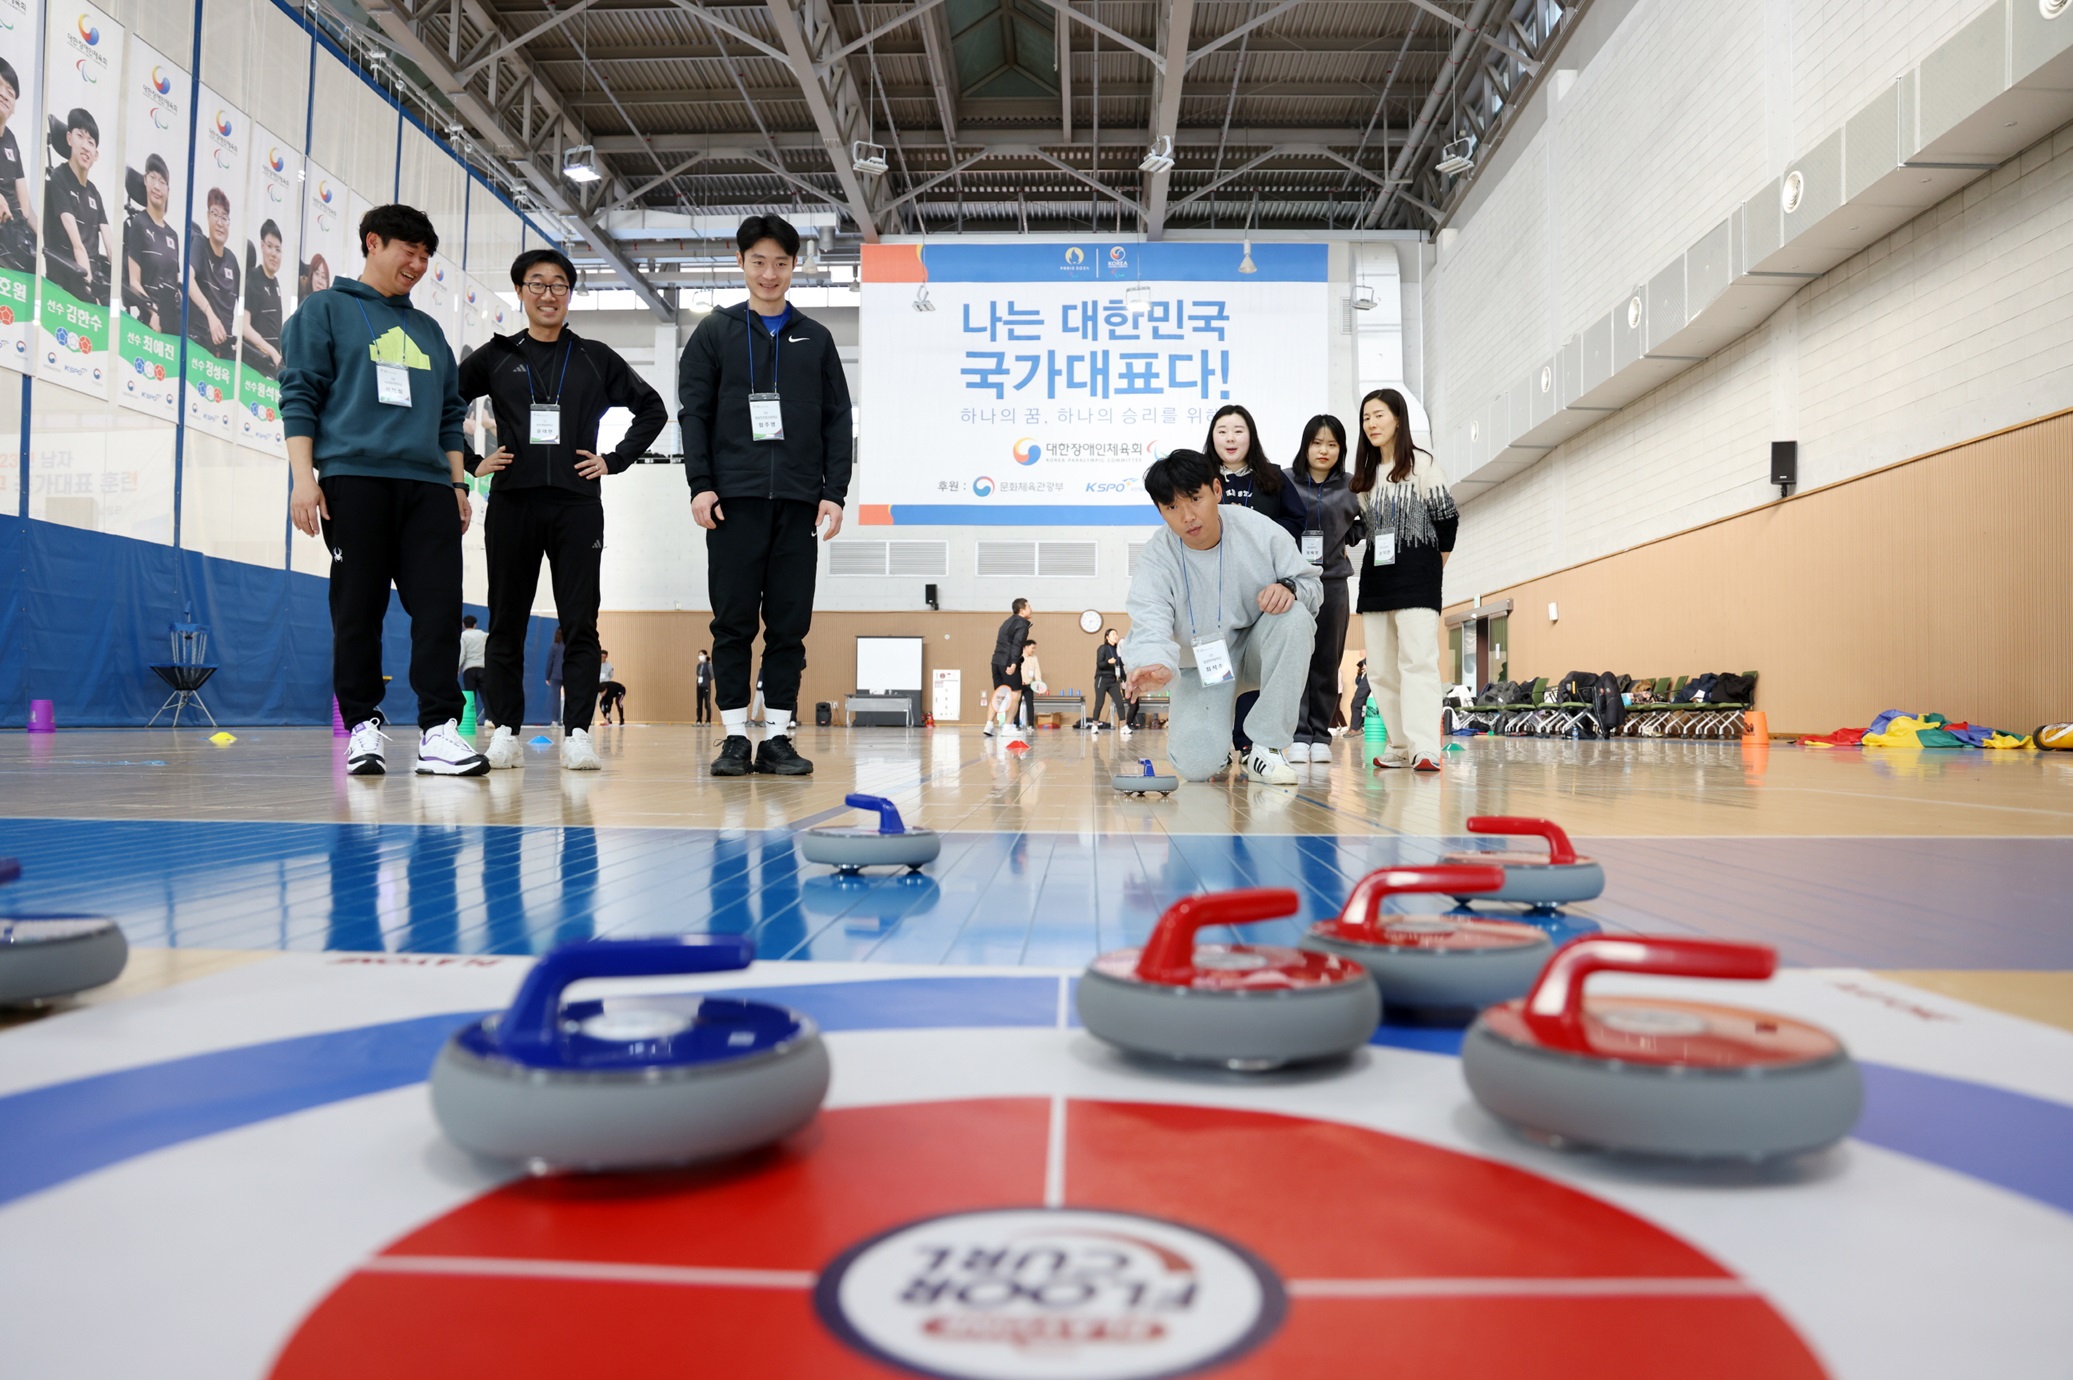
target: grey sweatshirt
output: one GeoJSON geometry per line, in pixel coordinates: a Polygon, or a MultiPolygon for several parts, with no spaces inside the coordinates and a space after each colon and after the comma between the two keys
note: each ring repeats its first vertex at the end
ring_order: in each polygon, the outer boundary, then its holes
{"type": "Polygon", "coordinates": [[[1189,551],[1171,529],[1162,527],[1143,550],[1125,603],[1132,627],[1118,648],[1126,669],[1159,664],[1173,670],[1195,666],[1192,638],[1207,640],[1246,628],[1262,617],[1256,600],[1262,588],[1285,578],[1293,584],[1297,601],[1314,616],[1322,600],[1319,570],[1304,560],[1295,541],[1280,524],[1245,507],[1227,504],[1219,509],[1223,526],[1219,546],[1206,551],[1189,551]],[[1222,609],[1218,612],[1219,558],[1222,563],[1222,609]],[[1192,634],[1188,601],[1193,595],[1192,634]]]}

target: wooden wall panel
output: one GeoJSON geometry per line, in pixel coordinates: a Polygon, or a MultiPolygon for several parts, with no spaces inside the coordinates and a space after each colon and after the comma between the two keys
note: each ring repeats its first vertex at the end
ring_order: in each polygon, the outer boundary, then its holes
{"type": "Polygon", "coordinates": [[[2064,611],[2073,580],[2068,514],[2073,512],[2073,413],[2069,411],[1486,595],[1513,599],[1511,668],[1515,677],[1588,669],[1660,676],[1752,668],[1761,674],[1758,698],[1774,732],[1815,732],[1865,723],[1883,708],[1931,711],[2026,732],[2041,721],[2073,716],[2073,635],[2064,611]],[[1549,602],[1558,604],[1559,621],[1545,617],[1549,602]]]}

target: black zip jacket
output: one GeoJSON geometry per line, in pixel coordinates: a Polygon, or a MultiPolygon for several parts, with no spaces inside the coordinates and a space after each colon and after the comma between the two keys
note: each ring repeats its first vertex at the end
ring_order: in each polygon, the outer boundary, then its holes
{"type": "Polygon", "coordinates": [[[1005,620],[998,630],[995,648],[992,657],[992,665],[998,667],[1021,662],[1023,648],[1028,639],[1032,626],[1030,621],[1017,613],[1005,620]]]}
{"type": "Polygon", "coordinates": [[[791,307],[779,344],[744,302],[712,312],[695,330],[680,359],[678,390],[686,478],[693,496],[712,489],[723,500],[736,497],[844,503],[852,473],[851,400],[834,341],[827,328],[791,307]],[[749,401],[752,351],[755,391],[780,393],[784,440],[752,441],[749,401]]]}
{"type": "MultiPolygon", "coordinates": [[[[535,341],[525,331],[494,337],[459,366],[458,387],[463,403],[488,395],[496,423],[498,444],[512,452],[514,459],[493,477],[492,492],[548,488],[595,500],[600,496],[599,482],[576,474],[579,449],[597,453],[599,424],[605,412],[616,406],[631,409],[634,419],[620,444],[604,457],[609,473],[620,473],[640,457],[668,423],[665,401],[611,347],[581,338],[566,327],[553,343],[535,341]],[[552,445],[530,443],[530,405],[559,401],[562,442],[552,445]]],[[[474,474],[481,459],[470,448],[465,455],[466,469],[474,474]]]]}

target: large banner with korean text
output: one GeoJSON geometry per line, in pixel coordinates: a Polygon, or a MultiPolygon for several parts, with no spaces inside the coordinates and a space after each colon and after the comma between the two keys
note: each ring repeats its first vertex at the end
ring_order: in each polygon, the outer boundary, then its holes
{"type": "Polygon", "coordinates": [[[1139,479],[1152,458],[1176,448],[1203,448],[1213,413],[1229,402],[1252,412],[1268,454],[1280,465],[1295,459],[1307,417],[1351,405],[1329,393],[1327,250],[1325,245],[1204,243],[1019,240],[1002,244],[869,245],[864,248],[861,323],[862,421],[856,501],[862,523],[1145,524],[1154,520],[1139,479]]]}

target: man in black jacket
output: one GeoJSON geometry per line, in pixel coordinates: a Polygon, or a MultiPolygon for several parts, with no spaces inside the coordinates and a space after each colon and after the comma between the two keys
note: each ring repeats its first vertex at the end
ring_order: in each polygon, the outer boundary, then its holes
{"type": "Polygon", "coordinates": [[[1012,602],[1010,615],[999,628],[990,666],[994,700],[999,701],[998,691],[1004,687],[1010,692],[1005,702],[991,705],[992,715],[983,730],[985,736],[992,737],[997,726],[1010,734],[1009,741],[1026,741],[1019,727],[1019,709],[1026,682],[1022,674],[1023,649],[1029,640],[1032,625],[1029,616],[1034,609],[1027,598],[1017,598],[1012,602]]]}
{"type": "Polygon", "coordinates": [[[749,216],[736,234],[750,299],[709,314],[688,340],[679,367],[680,422],[693,519],[706,530],[715,681],[725,737],[713,775],[809,774],[813,767],[791,744],[818,564],[814,536],[831,540],[839,530],[852,467],[851,402],[835,344],[828,330],[785,302],[800,244],[798,231],[781,217],[749,216]],[[747,734],[751,649],[761,627],[767,731],[752,760],[747,734]]]}
{"type": "Polygon", "coordinates": [[[523,763],[524,645],[543,555],[548,563],[564,647],[561,764],[567,770],[597,770],[600,764],[589,734],[597,697],[600,650],[597,627],[604,525],[599,479],[631,466],[667,424],[664,400],[609,347],[580,337],[564,324],[576,275],[572,263],[558,251],[542,248],[520,254],[510,269],[528,323],[526,331],[493,338],[461,364],[458,384],[463,402],[488,395],[501,444],[489,457],[468,456],[471,473],[494,476],[484,531],[489,578],[490,623],[484,679],[489,718],[496,726],[487,755],[491,768],[517,768],[523,763]],[[596,453],[600,420],[611,407],[628,407],[635,415],[622,441],[608,456],[596,453]]]}

